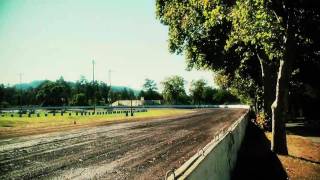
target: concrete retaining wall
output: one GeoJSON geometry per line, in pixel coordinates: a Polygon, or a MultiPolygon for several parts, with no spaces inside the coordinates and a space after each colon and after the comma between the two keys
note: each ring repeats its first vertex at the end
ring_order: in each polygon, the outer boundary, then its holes
{"type": "Polygon", "coordinates": [[[248,121],[248,113],[241,117],[235,122],[227,129],[220,132],[218,136],[214,137],[214,139],[196,154],[192,157],[178,169],[172,172],[168,173],[167,179],[178,179],[203,180],[207,179],[220,180],[227,180],[231,178],[231,173],[234,168],[237,159],[237,155],[244,137],[248,121]]]}

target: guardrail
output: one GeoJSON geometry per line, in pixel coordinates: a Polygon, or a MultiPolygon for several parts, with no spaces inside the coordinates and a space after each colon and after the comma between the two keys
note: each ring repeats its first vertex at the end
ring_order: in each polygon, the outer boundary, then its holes
{"type": "MultiPolygon", "coordinates": [[[[230,105],[152,105],[136,106],[132,106],[132,108],[182,108],[187,109],[206,108],[247,108],[250,106],[246,105],[237,104],[234,104],[230,105]]],[[[8,111],[21,110],[19,109],[26,110],[37,110],[41,109],[52,110],[67,110],[65,109],[71,110],[75,110],[79,109],[88,110],[94,109],[94,106],[64,106],[52,107],[32,106],[23,106],[22,108],[18,107],[6,108],[0,108],[0,111],[8,111]]],[[[131,106],[96,106],[96,109],[126,109],[131,108],[131,106]]]]}
{"type": "MultiPolygon", "coordinates": [[[[237,120],[229,127],[227,129],[223,129],[215,136],[211,142],[207,144],[204,148],[198,150],[198,152],[187,161],[183,165],[177,169],[168,171],[166,175],[166,180],[186,179],[195,180],[215,179],[220,180],[227,180],[231,178],[231,174],[233,169],[236,163],[237,155],[243,140],[245,133],[247,125],[248,119],[248,112],[237,120]]],[[[243,108],[248,109],[248,106],[244,106],[243,108]]],[[[227,107],[231,109],[231,106],[227,107]]]]}

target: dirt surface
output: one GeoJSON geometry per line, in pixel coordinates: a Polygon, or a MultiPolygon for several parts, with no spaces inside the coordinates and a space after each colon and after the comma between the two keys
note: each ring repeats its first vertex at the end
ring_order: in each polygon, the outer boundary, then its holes
{"type": "Polygon", "coordinates": [[[271,132],[264,132],[256,125],[249,121],[244,139],[238,155],[237,161],[232,177],[233,180],[243,179],[248,180],[288,180],[286,179],[295,180],[320,180],[320,143],[315,142],[309,138],[309,134],[316,135],[309,131],[309,128],[305,129],[301,127],[293,129],[293,130],[287,127],[297,127],[295,126],[287,126],[286,130],[290,132],[287,136],[288,155],[278,155],[271,151],[271,132]]]}
{"type": "Polygon", "coordinates": [[[27,136],[0,140],[0,179],[164,179],[165,173],[169,170],[180,166],[200,149],[206,145],[220,130],[227,127],[247,111],[240,109],[208,109],[198,111],[194,113],[168,118],[164,118],[147,121],[143,121],[113,124],[108,125],[78,129],[62,132],[58,132],[39,135],[27,136]]]}

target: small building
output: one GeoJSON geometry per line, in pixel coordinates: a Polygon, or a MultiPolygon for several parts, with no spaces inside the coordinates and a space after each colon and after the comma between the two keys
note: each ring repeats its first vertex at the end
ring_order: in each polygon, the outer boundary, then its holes
{"type": "MultiPolygon", "coordinates": [[[[136,106],[153,105],[161,105],[162,103],[162,101],[160,100],[144,100],[143,96],[140,100],[132,100],[132,106],[136,106]]],[[[119,100],[112,103],[112,106],[131,106],[131,100],[119,100]]]]}

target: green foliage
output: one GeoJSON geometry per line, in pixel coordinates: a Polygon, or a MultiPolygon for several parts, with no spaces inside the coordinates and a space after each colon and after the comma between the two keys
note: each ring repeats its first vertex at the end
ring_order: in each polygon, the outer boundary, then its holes
{"type": "Polygon", "coordinates": [[[11,106],[9,105],[12,104],[18,104],[19,102],[18,90],[16,88],[12,87],[5,87],[2,83],[0,86],[0,106],[5,107],[11,106]]]}
{"type": "MultiPolygon", "coordinates": [[[[74,82],[69,82],[65,81],[62,77],[55,81],[51,81],[47,80],[43,81],[35,88],[31,87],[31,85],[29,89],[17,89],[18,86],[9,87],[0,84],[0,107],[14,107],[20,105],[20,92],[21,94],[21,101],[23,106],[35,105],[50,106],[76,105],[80,106],[93,105],[95,98],[97,105],[105,105],[112,102],[122,99],[127,99],[136,98],[133,90],[128,88],[119,88],[115,90],[111,91],[109,86],[103,82],[89,82],[83,75],[78,81],[74,82]]],[[[25,86],[27,87],[27,83],[25,86]]]]}
{"type": "Polygon", "coordinates": [[[81,106],[89,105],[88,104],[87,99],[85,94],[83,93],[78,93],[80,94],[76,94],[73,96],[72,105],[81,106]]]}
{"type": "Polygon", "coordinates": [[[218,91],[217,89],[213,96],[213,102],[216,104],[227,104],[238,103],[239,101],[239,99],[235,96],[231,94],[231,93],[227,91],[222,89],[218,89],[218,91]]]}
{"type": "MultiPolygon", "coordinates": [[[[214,97],[215,93],[217,93],[217,90],[212,88],[208,86],[206,81],[202,79],[198,79],[200,80],[193,80],[191,83],[190,89],[190,93],[191,99],[193,104],[215,104],[214,97]]],[[[223,100],[220,101],[224,101],[224,98],[223,100]]]]}
{"type": "Polygon", "coordinates": [[[163,99],[160,93],[156,91],[158,90],[157,85],[155,81],[149,79],[145,79],[145,84],[144,82],[142,91],[140,91],[139,95],[140,99],[142,97],[146,100],[159,100],[163,99]]]}
{"type": "Polygon", "coordinates": [[[265,0],[241,0],[233,2],[220,0],[208,1],[194,1],[182,2],[178,0],[169,0],[169,1],[157,0],[156,12],[157,16],[161,22],[169,27],[169,50],[179,54],[184,53],[188,64],[188,68],[200,68],[211,69],[217,73],[216,83],[223,89],[229,90],[233,94],[239,97],[243,102],[255,105],[256,100],[262,100],[259,98],[262,87],[261,71],[260,64],[257,58],[257,52],[260,53],[264,61],[273,62],[273,60],[282,56],[281,44],[282,40],[281,36],[284,32],[282,26],[271,9],[265,8],[265,0]]]}
{"type": "Polygon", "coordinates": [[[206,99],[205,94],[206,83],[205,80],[201,79],[200,80],[194,81],[191,82],[190,91],[191,96],[192,98],[193,104],[200,104],[204,103],[205,99],[206,99]]]}
{"type": "Polygon", "coordinates": [[[225,89],[214,89],[208,86],[206,82],[202,79],[196,81],[192,81],[191,84],[190,91],[193,104],[226,104],[239,103],[239,99],[234,95],[225,89]]]}
{"type": "MultiPolygon", "coordinates": [[[[288,103],[288,97],[295,97],[293,93],[299,92],[293,87],[302,83],[310,96],[318,97],[317,84],[311,88],[307,80],[299,80],[288,85],[295,72],[300,72],[302,62],[319,65],[320,53],[320,13],[319,2],[313,0],[309,1],[292,0],[288,1],[262,0],[242,0],[230,1],[222,0],[202,1],[192,0],[188,1],[172,0],[156,0],[156,14],[160,21],[169,27],[169,51],[180,54],[184,53],[188,64],[188,68],[207,68],[219,73],[223,78],[218,78],[218,83],[223,84],[223,88],[237,95],[242,101],[246,101],[255,107],[256,112],[263,111],[265,116],[257,118],[263,122],[269,119],[272,108],[273,134],[271,149],[276,153],[287,154],[285,127],[284,122],[288,117],[288,110],[301,108],[301,104],[296,107],[288,103]]],[[[319,77],[319,71],[313,76],[319,77]]],[[[319,102],[319,97],[314,102],[319,102]]]]}
{"type": "Polygon", "coordinates": [[[70,85],[66,82],[65,82],[63,78],[61,78],[55,82],[47,81],[45,81],[38,87],[37,98],[41,104],[41,105],[46,106],[57,106],[68,105],[69,103],[69,98],[71,94],[71,90],[70,85]]]}
{"type": "Polygon", "coordinates": [[[1,101],[0,106],[0,108],[6,108],[10,107],[10,104],[9,103],[5,101],[1,101]]]}
{"type": "Polygon", "coordinates": [[[100,82],[97,86],[97,90],[96,97],[98,101],[97,100],[97,104],[102,105],[108,104],[109,102],[108,100],[110,88],[106,83],[100,82]]]}
{"type": "Polygon", "coordinates": [[[159,92],[155,91],[142,91],[144,90],[140,91],[139,95],[140,99],[142,97],[146,100],[162,100],[163,98],[161,94],[159,92]]]}
{"type": "Polygon", "coordinates": [[[188,99],[184,88],[185,81],[182,77],[178,76],[172,76],[167,78],[163,81],[161,83],[163,86],[163,92],[162,90],[163,97],[166,103],[173,104],[184,104],[186,103],[188,99]]]}
{"type": "Polygon", "coordinates": [[[156,91],[158,89],[155,81],[147,78],[146,80],[145,78],[145,83],[143,85],[143,91],[156,91]]]}
{"type": "Polygon", "coordinates": [[[273,24],[274,22],[266,17],[266,13],[270,14],[270,12],[265,12],[261,11],[261,1],[257,0],[253,5],[238,2],[235,4],[228,1],[195,1],[181,2],[177,0],[164,1],[160,0],[157,3],[157,8],[156,12],[157,16],[161,22],[169,27],[169,48],[171,52],[180,53],[185,52],[188,68],[204,68],[214,70],[220,79],[216,78],[216,82],[224,89],[228,89],[241,98],[243,102],[254,102],[255,90],[261,87],[261,76],[256,74],[261,72],[259,65],[252,63],[252,59],[256,61],[254,54],[258,48],[260,52],[261,46],[266,45],[273,40],[265,40],[264,43],[258,44],[259,38],[271,38],[275,37],[270,35],[271,30],[270,27],[279,28],[273,24]],[[260,8],[257,15],[261,20],[262,27],[258,24],[253,24],[247,23],[255,21],[250,16],[254,14],[260,8]],[[254,39],[250,38],[253,34],[258,38],[254,39]],[[256,29],[249,29],[251,27],[256,29]]]}
{"type": "MultiPolygon", "coordinates": [[[[226,43],[225,49],[228,51],[232,46],[237,46],[236,52],[242,50],[244,46],[238,46],[241,42],[245,46],[249,46],[254,52],[261,51],[269,57],[265,60],[271,60],[278,59],[282,57],[283,49],[281,48],[282,38],[284,32],[284,28],[282,28],[281,20],[277,18],[271,9],[266,7],[266,3],[265,0],[238,0],[234,6],[230,10],[228,18],[232,23],[232,30],[226,43]]],[[[247,59],[254,55],[252,51],[248,51],[243,54],[243,59],[247,59]]]]}

